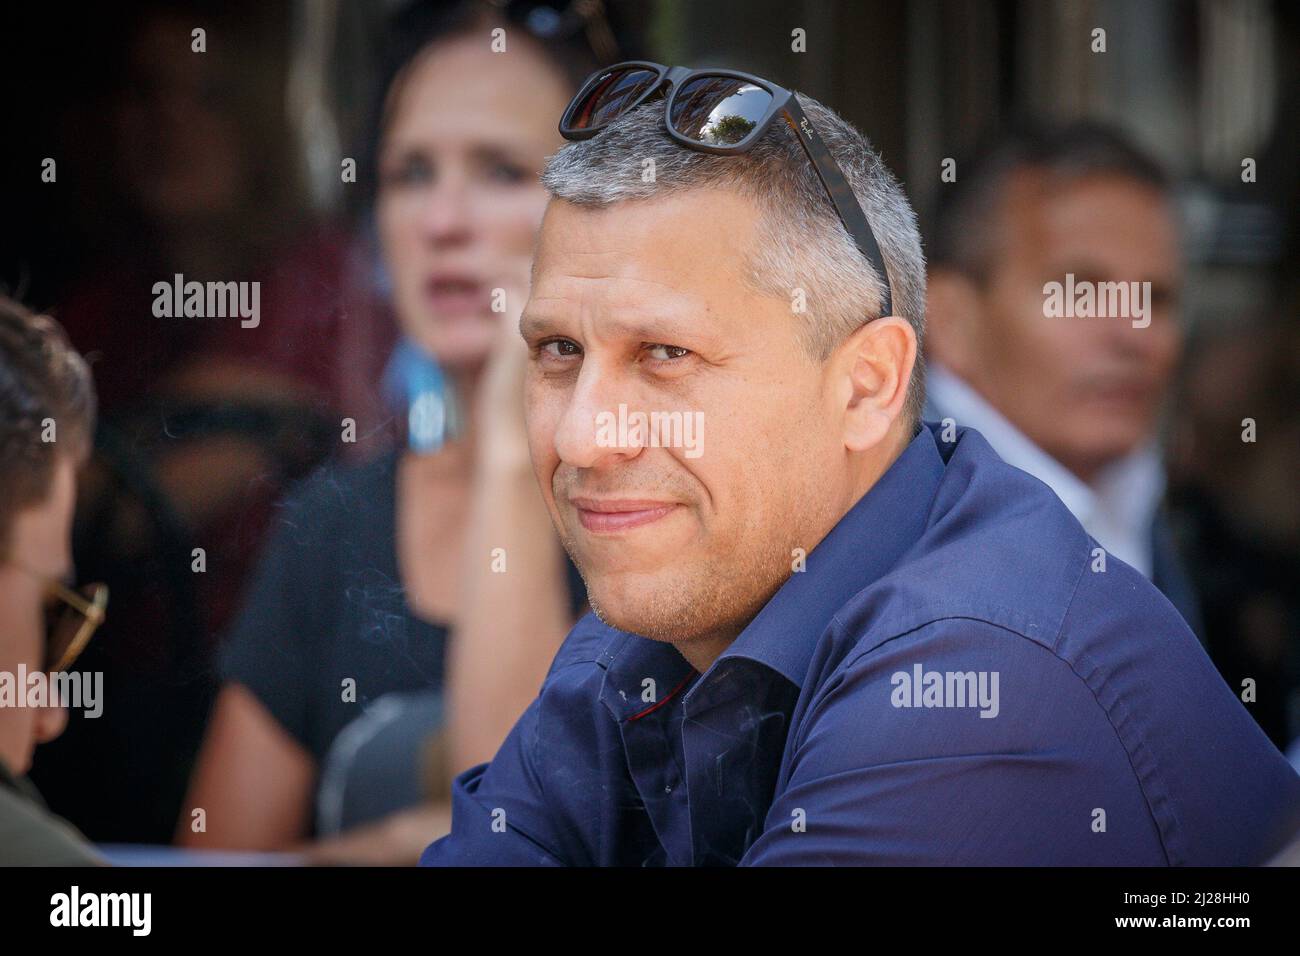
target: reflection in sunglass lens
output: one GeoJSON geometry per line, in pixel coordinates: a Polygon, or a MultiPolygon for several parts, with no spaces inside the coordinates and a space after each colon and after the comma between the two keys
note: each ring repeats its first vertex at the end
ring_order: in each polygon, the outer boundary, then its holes
{"type": "Polygon", "coordinates": [[[731,146],[743,141],[765,116],[772,102],[772,96],[767,90],[741,79],[718,76],[703,76],[691,80],[677,92],[669,122],[674,130],[692,141],[715,146],[731,146]]]}
{"type": "Polygon", "coordinates": [[[631,106],[658,78],[658,72],[640,68],[625,68],[607,73],[600,78],[573,112],[568,125],[575,130],[599,127],[615,119],[631,106]]]}

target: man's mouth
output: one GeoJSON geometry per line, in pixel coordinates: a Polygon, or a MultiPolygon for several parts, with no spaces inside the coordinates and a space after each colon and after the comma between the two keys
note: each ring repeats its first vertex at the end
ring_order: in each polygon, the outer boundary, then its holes
{"type": "Polygon", "coordinates": [[[677,503],[642,499],[597,499],[576,497],[570,499],[584,528],[591,533],[611,533],[624,531],[650,524],[665,517],[678,507],[677,503]]]}
{"type": "Polygon", "coordinates": [[[1085,394],[1088,400],[1108,405],[1133,406],[1145,406],[1153,401],[1152,389],[1148,381],[1138,378],[1115,378],[1100,379],[1088,383],[1085,394]]]}

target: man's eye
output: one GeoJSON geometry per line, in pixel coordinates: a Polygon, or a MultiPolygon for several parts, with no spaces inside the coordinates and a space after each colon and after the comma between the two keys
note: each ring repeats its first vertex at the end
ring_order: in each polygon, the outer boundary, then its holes
{"type": "Polygon", "coordinates": [[[563,339],[555,339],[540,344],[539,349],[545,356],[553,358],[566,358],[582,354],[580,346],[571,340],[563,339]]]}
{"type": "Polygon", "coordinates": [[[650,344],[646,348],[656,360],[663,361],[670,361],[684,357],[690,353],[690,350],[682,347],[662,344],[650,344]]]}

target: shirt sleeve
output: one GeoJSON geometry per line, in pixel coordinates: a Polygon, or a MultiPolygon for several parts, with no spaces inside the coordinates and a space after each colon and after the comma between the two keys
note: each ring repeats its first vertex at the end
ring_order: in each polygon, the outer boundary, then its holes
{"type": "Polygon", "coordinates": [[[990,624],[963,618],[933,623],[847,661],[810,704],[761,832],[740,865],[1015,865],[1052,855],[1075,863],[1162,862],[1165,854],[1145,797],[1112,725],[1084,682],[1048,648],[990,624]],[[917,675],[971,674],[974,700],[957,707],[950,695],[943,705],[926,706],[924,677],[915,688],[917,675]]]}
{"type": "Polygon", "coordinates": [[[559,866],[564,864],[549,838],[548,808],[534,759],[541,698],[537,698],[519,720],[490,764],[481,764],[457,776],[452,785],[452,833],[427,847],[420,859],[420,866],[559,866]]]}
{"type": "Polygon", "coordinates": [[[631,798],[620,786],[625,774],[619,727],[598,699],[603,672],[595,660],[604,639],[604,628],[589,614],[576,625],[557,654],[541,690],[512,729],[490,764],[478,765],[455,778],[452,785],[452,832],[426,849],[420,861],[424,866],[589,866],[613,854],[622,836],[615,808],[631,798]]]}

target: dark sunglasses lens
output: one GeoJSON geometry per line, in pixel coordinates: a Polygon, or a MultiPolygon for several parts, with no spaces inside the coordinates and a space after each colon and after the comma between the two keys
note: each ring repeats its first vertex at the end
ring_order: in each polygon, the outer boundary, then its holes
{"type": "Polygon", "coordinates": [[[739,143],[751,134],[770,108],[773,97],[767,90],[741,79],[722,76],[701,76],[691,80],[678,90],[669,119],[673,129],[691,141],[714,146],[730,146],[739,143]]]}
{"type": "Polygon", "coordinates": [[[600,127],[616,118],[633,105],[658,79],[657,71],[640,68],[630,67],[609,72],[601,76],[573,110],[568,123],[569,129],[584,129],[600,127]]]}

